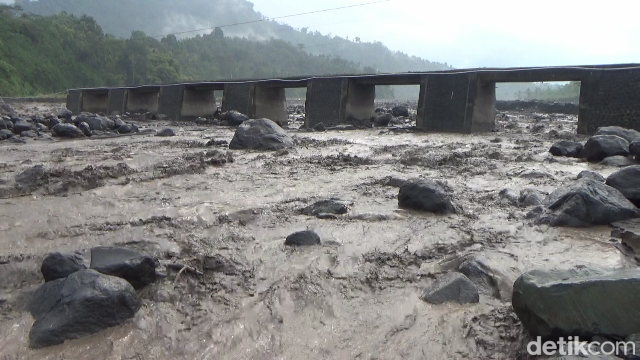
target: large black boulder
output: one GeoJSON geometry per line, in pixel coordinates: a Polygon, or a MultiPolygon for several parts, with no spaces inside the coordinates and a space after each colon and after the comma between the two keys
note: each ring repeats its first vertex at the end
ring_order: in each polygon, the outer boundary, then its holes
{"type": "Polygon", "coordinates": [[[580,157],[581,153],[583,149],[583,145],[581,143],[564,140],[561,140],[553,145],[550,149],[550,153],[554,156],[575,157],[580,157]]]}
{"type": "Polygon", "coordinates": [[[113,247],[97,247],[91,249],[91,261],[90,268],[107,275],[117,276],[126,280],[137,289],[142,288],[156,280],[156,262],[150,257],[128,249],[113,247]]]}
{"type": "Polygon", "coordinates": [[[630,219],[638,216],[638,209],[619,191],[598,181],[584,178],[560,187],[547,197],[545,202],[546,208],[539,218],[537,222],[553,226],[584,227],[594,225],[607,225],[613,222],[630,219]]]}
{"type": "Polygon", "coordinates": [[[66,109],[63,109],[58,112],[57,117],[63,119],[68,122],[71,121],[73,114],[70,110],[66,109]]]}
{"type": "Polygon", "coordinates": [[[11,130],[5,129],[1,129],[0,132],[0,140],[5,140],[10,138],[14,136],[15,135],[11,130]]]}
{"type": "Polygon", "coordinates": [[[104,275],[92,270],[80,270],[64,278],[45,283],[34,294],[27,307],[35,319],[29,334],[30,347],[36,349],[63,343],[65,340],[81,338],[121,324],[133,317],[139,308],[141,303],[133,287],[126,281],[116,277],[104,275]]]}
{"type": "Polygon", "coordinates": [[[129,134],[138,132],[139,130],[138,126],[134,124],[124,124],[117,128],[117,132],[120,134],[129,134]]]}
{"type": "Polygon", "coordinates": [[[612,135],[598,135],[590,138],[584,146],[581,156],[590,162],[599,162],[608,157],[617,155],[628,156],[629,154],[629,144],[627,140],[618,136],[612,135]]]}
{"type": "Polygon", "coordinates": [[[53,134],[59,137],[76,138],[85,136],[82,130],[72,124],[65,124],[61,123],[56,125],[52,128],[53,134]]]}
{"type": "Polygon", "coordinates": [[[395,117],[401,117],[399,116],[405,117],[410,117],[409,110],[406,106],[402,105],[399,105],[392,108],[392,115],[395,117]]]}
{"type": "Polygon", "coordinates": [[[229,149],[247,149],[269,151],[293,147],[293,141],[286,131],[271,120],[263,118],[261,119],[254,119],[243,122],[236,131],[234,136],[229,145],[229,149]]]}
{"type": "Polygon", "coordinates": [[[441,183],[428,179],[414,179],[405,182],[400,188],[398,198],[398,203],[399,207],[427,211],[439,214],[444,214],[455,213],[456,210],[445,188],[441,183]]]}
{"type": "Polygon", "coordinates": [[[542,271],[536,270],[525,273],[514,283],[512,303],[515,312],[530,335],[543,337],[578,336],[588,338],[594,335],[600,335],[624,338],[631,334],[640,333],[640,269],[636,268],[629,269],[607,270],[582,268],[578,269],[542,271]]]}
{"type": "Polygon", "coordinates": [[[607,166],[612,167],[625,167],[638,164],[633,160],[631,159],[627,156],[617,155],[615,156],[611,156],[606,158],[600,162],[599,161],[599,165],[607,166]]]}
{"type": "Polygon", "coordinates": [[[247,116],[239,112],[234,110],[230,110],[225,115],[223,120],[226,120],[230,126],[238,126],[249,119],[247,116]]]}
{"type": "Polygon", "coordinates": [[[75,272],[86,269],[83,258],[77,254],[64,254],[57,252],[48,255],[43,261],[41,268],[41,272],[46,282],[64,278],[75,272]]]}
{"type": "Polygon", "coordinates": [[[624,139],[628,142],[639,141],[640,139],[640,132],[632,129],[623,128],[618,126],[608,126],[606,127],[602,127],[598,128],[598,129],[594,135],[613,135],[618,136],[624,139]]]}
{"type": "Polygon", "coordinates": [[[477,303],[479,302],[479,293],[475,284],[463,274],[457,272],[453,272],[442,276],[438,279],[428,288],[424,291],[420,297],[422,300],[434,304],[441,304],[449,302],[455,302],[460,304],[477,303]]]}
{"type": "Polygon", "coordinates": [[[293,246],[306,246],[319,245],[321,244],[321,240],[318,234],[313,231],[309,230],[301,231],[289,235],[285,240],[284,245],[293,246]]]}
{"type": "Polygon", "coordinates": [[[637,206],[640,206],[640,165],[635,165],[633,166],[629,166],[614,173],[609,176],[606,181],[606,184],[618,190],[628,199],[637,206]]]}

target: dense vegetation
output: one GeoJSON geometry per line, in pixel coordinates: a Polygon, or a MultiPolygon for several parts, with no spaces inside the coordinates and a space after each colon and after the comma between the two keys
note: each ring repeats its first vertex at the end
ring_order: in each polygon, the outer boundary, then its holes
{"type": "MultiPolygon", "coordinates": [[[[50,15],[65,12],[79,16],[86,15],[93,17],[106,32],[122,38],[128,38],[133,31],[142,31],[151,36],[178,33],[178,38],[191,37],[199,33],[192,30],[242,23],[242,25],[223,27],[225,34],[231,37],[242,37],[256,41],[267,41],[271,39],[280,39],[313,54],[346,59],[362,66],[369,66],[380,72],[394,72],[440,70],[451,68],[446,64],[432,62],[399,52],[392,52],[380,42],[361,42],[359,38],[349,39],[313,31],[307,28],[295,29],[288,25],[268,20],[260,13],[255,11],[251,2],[244,0],[111,0],[107,1],[91,0],[18,0],[15,2],[27,12],[43,15],[50,15]]],[[[318,2],[311,8],[322,8],[322,3],[318,2]]],[[[369,24],[368,26],[380,26],[380,24],[369,24]]],[[[203,30],[201,34],[211,30],[203,30]]]]}
{"type": "Polygon", "coordinates": [[[51,93],[74,87],[155,84],[194,80],[277,77],[286,76],[355,73],[364,71],[355,64],[339,58],[310,54],[281,40],[271,40],[264,42],[253,42],[245,38],[225,37],[221,29],[207,35],[180,40],[173,36],[168,36],[159,40],[146,36],[142,31],[134,31],[128,40],[105,34],[93,18],[86,16],[78,17],[66,14],[39,16],[19,13],[16,8],[0,4],[0,96],[18,96],[51,93]]]}

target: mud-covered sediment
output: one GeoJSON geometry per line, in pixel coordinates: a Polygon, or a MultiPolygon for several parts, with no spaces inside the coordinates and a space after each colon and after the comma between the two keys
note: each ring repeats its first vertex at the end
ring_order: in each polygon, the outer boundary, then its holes
{"type": "Polygon", "coordinates": [[[497,116],[497,132],[473,135],[420,133],[401,126],[345,131],[310,132],[296,129],[300,122],[290,124],[295,147],[275,152],[228,151],[224,146],[233,138],[234,128],[139,121],[140,129],[173,127],[178,136],[169,138],[143,135],[108,138],[1,144],[0,149],[0,277],[0,353],[12,359],[100,359],[221,359],[299,358],[302,354],[311,359],[483,358],[508,359],[523,357],[525,337],[509,301],[509,285],[521,272],[535,268],[570,268],[583,265],[627,266],[610,240],[610,228],[560,229],[535,225],[525,217],[529,209],[511,201],[503,189],[535,188],[547,193],[589,168],[606,176],[616,170],[570,158],[553,158],[547,151],[558,139],[585,140],[575,135],[576,116],[502,113],[497,116]],[[144,304],[132,322],[83,339],[36,351],[28,349],[28,332],[34,320],[23,306],[42,280],[39,268],[44,256],[53,251],[80,251],[88,260],[90,248],[99,245],[121,245],[159,258],[165,277],[140,292],[144,304]],[[431,305],[418,298],[439,274],[457,269],[467,259],[482,257],[500,282],[495,289],[481,289],[478,305],[431,305]],[[442,216],[398,209],[398,188],[404,180],[419,176],[445,181],[460,212],[442,216]],[[325,198],[339,198],[351,204],[347,213],[326,218],[304,215],[300,209],[325,198]],[[299,248],[283,246],[287,235],[305,229],[315,230],[324,245],[299,248]],[[32,174],[23,172],[43,165],[32,174]],[[176,276],[185,264],[189,269],[176,276]]]}

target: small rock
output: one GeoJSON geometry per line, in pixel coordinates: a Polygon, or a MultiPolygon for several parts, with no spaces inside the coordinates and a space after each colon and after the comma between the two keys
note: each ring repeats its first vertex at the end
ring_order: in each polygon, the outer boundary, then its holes
{"type": "Polygon", "coordinates": [[[92,135],[91,130],[89,126],[86,122],[83,122],[78,125],[78,128],[83,132],[85,136],[89,137],[92,135]]]}
{"type": "Polygon", "coordinates": [[[107,275],[117,276],[126,280],[137,289],[142,288],[156,280],[156,264],[154,260],[137,252],[128,249],[112,247],[96,247],[91,249],[91,261],[90,268],[107,275]]]}
{"type": "Polygon", "coordinates": [[[116,128],[121,128],[119,127],[123,126],[127,124],[120,118],[118,117],[114,119],[114,123],[116,128]]]}
{"type": "Polygon", "coordinates": [[[581,157],[585,158],[590,162],[599,162],[608,157],[617,155],[628,156],[629,154],[629,143],[623,138],[613,135],[598,135],[590,138],[584,146],[581,157]]]}
{"type": "Polygon", "coordinates": [[[247,116],[239,112],[234,110],[229,110],[226,114],[222,120],[226,120],[229,125],[232,126],[239,126],[249,119],[247,116]]]}
{"type": "Polygon", "coordinates": [[[24,131],[20,133],[20,136],[23,137],[30,138],[34,138],[38,137],[38,135],[35,131],[29,130],[28,131],[24,131]]]}
{"type": "Polygon", "coordinates": [[[616,155],[618,156],[614,156],[608,157],[601,161],[599,164],[604,166],[619,167],[625,167],[638,164],[636,162],[630,159],[626,156],[616,155]]]}
{"type": "Polygon", "coordinates": [[[399,207],[427,211],[439,214],[445,214],[456,213],[456,210],[445,188],[441,183],[428,179],[414,179],[404,183],[400,188],[398,196],[398,203],[399,207]]]}
{"type": "Polygon", "coordinates": [[[206,161],[207,163],[212,165],[219,166],[223,165],[227,163],[233,163],[234,161],[233,157],[231,152],[214,149],[207,151],[206,156],[208,158],[206,161]]]}
{"type": "Polygon", "coordinates": [[[209,271],[223,273],[226,275],[238,275],[241,271],[241,264],[233,260],[218,254],[211,256],[206,256],[203,260],[203,271],[209,271]]]}
{"type": "Polygon", "coordinates": [[[424,291],[420,297],[421,300],[434,304],[441,304],[449,302],[456,302],[460,304],[479,303],[479,293],[475,284],[463,274],[457,272],[453,272],[444,275],[435,281],[433,285],[424,291]]]}
{"type": "Polygon", "coordinates": [[[10,138],[14,136],[14,133],[11,131],[7,129],[1,129],[0,132],[0,140],[5,140],[10,138]]]}
{"type": "Polygon", "coordinates": [[[620,191],[624,197],[628,199],[637,206],[640,206],[640,165],[633,165],[620,170],[610,175],[606,180],[606,184],[620,191]]]}
{"type": "Polygon", "coordinates": [[[320,245],[321,241],[320,237],[315,232],[310,230],[300,231],[289,235],[286,239],[284,244],[290,246],[305,246],[320,245]]]}
{"type": "Polygon", "coordinates": [[[301,212],[305,215],[314,216],[321,214],[345,214],[348,212],[349,204],[348,202],[336,199],[328,199],[326,200],[322,200],[315,203],[304,208],[301,212]]]}
{"type": "Polygon", "coordinates": [[[32,129],[32,125],[29,123],[23,120],[19,120],[14,123],[13,130],[15,134],[19,134],[25,131],[33,130],[32,129]]]}
{"type": "Polygon", "coordinates": [[[391,121],[394,117],[392,114],[385,114],[379,115],[375,117],[374,117],[373,121],[376,126],[380,127],[384,127],[388,126],[391,121]]]}
{"type": "Polygon", "coordinates": [[[51,253],[43,261],[41,268],[41,272],[46,282],[52,281],[57,279],[64,278],[75,272],[86,269],[83,258],[77,254],[71,254],[51,253]]]}
{"type": "Polygon", "coordinates": [[[58,124],[51,129],[56,136],[61,137],[76,138],[85,136],[82,130],[71,124],[58,124]]]}
{"type": "Polygon", "coordinates": [[[639,141],[635,141],[631,143],[630,142],[629,151],[630,155],[632,155],[636,157],[636,159],[640,160],[640,139],[639,141]]]}
{"type": "Polygon", "coordinates": [[[580,143],[564,140],[563,140],[554,144],[550,149],[550,153],[554,156],[559,156],[572,157],[579,158],[583,149],[583,145],[580,143]]]}
{"type": "Polygon", "coordinates": [[[405,117],[410,117],[409,110],[406,106],[402,105],[400,105],[392,108],[391,112],[394,117],[401,117],[399,116],[405,117]]]}
{"type": "Polygon", "coordinates": [[[585,171],[582,171],[578,174],[577,179],[580,179],[585,178],[594,180],[600,182],[604,183],[606,180],[603,176],[598,173],[591,171],[587,170],[583,170],[585,171]]]}
{"type": "Polygon", "coordinates": [[[163,137],[171,137],[176,136],[176,135],[175,131],[171,128],[165,128],[156,134],[156,136],[163,137]]]}
{"type": "Polygon", "coordinates": [[[321,122],[315,126],[314,129],[314,130],[318,132],[322,132],[326,131],[326,130],[325,126],[323,122],[321,122]]]}
{"type": "Polygon", "coordinates": [[[47,181],[47,172],[44,165],[36,165],[20,173],[15,177],[16,187],[17,188],[24,191],[32,191],[40,187],[42,183],[47,181]]]}
{"type": "Polygon", "coordinates": [[[520,204],[519,203],[520,193],[516,190],[508,188],[505,188],[500,191],[498,195],[501,200],[503,200],[502,203],[504,203],[516,206],[520,204]]]}
{"type": "Polygon", "coordinates": [[[521,191],[520,196],[518,200],[519,206],[524,207],[535,206],[543,204],[547,194],[546,194],[539,190],[531,188],[526,188],[521,191]]]}
{"type": "Polygon", "coordinates": [[[126,124],[117,128],[118,133],[123,134],[129,134],[138,132],[138,129],[137,125],[133,124],[126,124]]]}

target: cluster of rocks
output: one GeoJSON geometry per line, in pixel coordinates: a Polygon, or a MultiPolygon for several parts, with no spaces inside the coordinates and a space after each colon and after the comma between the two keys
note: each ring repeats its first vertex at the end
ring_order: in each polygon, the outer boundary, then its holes
{"type": "Polygon", "coordinates": [[[585,159],[589,162],[596,163],[601,163],[602,165],[623,167],[637,164],[638,157],[640,156],[640,132],[632,129],[627,129],[616,126],[600,127],[595,134],[585,144],[564,140],[558,142],[551,147],[550,153],[555,156],[561,156],[579,158],[585,159]]]}
{"type": "Polygon", "coordinates": [[[70,254],[52,253],[44,259],[41,269],[45,282],[33,295],[27,307],[35,320],[29,334],[30,348],[40,348],[63,343],[65,340],[81,338],[124,323],[135,315],[141,304],[141,300],[136,292],[156,280],[156,270],[157,262],[152,258],[128,249],[113,247],[96,247],[91,250],[91,261],[88,269],[84,260],[79,254],[70,254]]]}
{"type": "Polygon", "coordinates": [[[96,135],[113,134],[128,134],[140,132],[138,126],[134,123],[124,121],[117,115],[111,117],[107,117],[85,112],[75,117],[68,109],[64,109],[56,114],[34,115],[27,118],[15,115],[9,116],[5,115],[0,118],[0,140],[24,138],[50,138],[50,135],[63,138],[77,138],[88,137],[96,135]]]}

